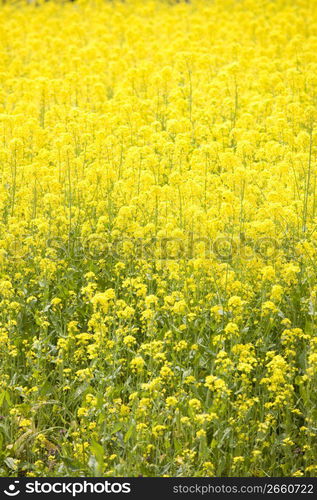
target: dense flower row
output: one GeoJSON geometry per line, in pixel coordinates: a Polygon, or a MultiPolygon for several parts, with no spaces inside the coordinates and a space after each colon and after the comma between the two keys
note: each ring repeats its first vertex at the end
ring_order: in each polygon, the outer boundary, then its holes
{"type": "Polygon", "coordinates": [[[316,201],[317,107],[317,10],[309,0],[214,0],[193,0],[189,3],[160,0],[136,0],[118,1],[80,0],[74,3],[4,4],[0,10],[0,104],[0,243],[0,350],[1,354],[0,407],[1,475],[53,475],[314,476],[317,472],[316,388],[317,368],[316,201]],[[217,242],[216,251],[206,251],[206,242],[217,242]]]}

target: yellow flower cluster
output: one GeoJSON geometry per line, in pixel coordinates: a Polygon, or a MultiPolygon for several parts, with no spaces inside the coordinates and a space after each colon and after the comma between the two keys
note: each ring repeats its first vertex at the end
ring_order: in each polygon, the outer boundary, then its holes
{"type": "Polygon", "coordinates": [[[317,205],[316,201],[317,117],[317,12],[309,0],[190,0],[80,0],[73,2],[5,2],[0,8],[0,179],[0,352],[1,454],[0,475],[78,476],[206,476],[314,476],[317,470],[316,423],[317,344],[315,323],[317,316],[317,205]]]}

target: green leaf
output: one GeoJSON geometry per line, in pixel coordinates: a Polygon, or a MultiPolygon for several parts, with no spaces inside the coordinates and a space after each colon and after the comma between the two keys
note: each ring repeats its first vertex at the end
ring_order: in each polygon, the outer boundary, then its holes
{"type": "Polygon", "coordinates": [[[10,407],[11,404],[11,400],[10,395],[8,391],[5,390],[0,393],[0,407],[2,407],[4,403],[5,400],[10,407]]]}
{"type": "Polygon", "coordinates": [[[124,437],[124,441],[125,443],[129,440],[132,435],[133,432],[135,428],[135,426],[134,421],[130,426],[124,437]]]}
{"type": "Polygon", "coordinates": [[[17,468],[16,462],[13,457],[8,457],[4,459],[4,462],[7,466],[9,468],[12,470],[16,470],[17,468]]]}
{"type": "Polygon", "coordinates": [[[91,448],[91,450],[96,459],[99,466],[100,467],[102,468],[104,463],[104,450],[103,446],[95,441],[92,441],[91,448]]]}
{"type": "Polygon", "coordinates": [[[116,424],[111,432],[111,434],[114,434],[120,430],[121,430],[122,426],[122,423],[120,422],[116,424]]]}

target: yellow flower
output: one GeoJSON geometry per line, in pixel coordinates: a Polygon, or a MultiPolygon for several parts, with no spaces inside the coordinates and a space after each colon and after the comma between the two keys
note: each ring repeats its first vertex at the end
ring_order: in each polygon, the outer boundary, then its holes
{"type": "Polygon", "coordinates": [[[200,409],[202,405],[200,401],[196,398],[192,398],[194,399],[190,399],[188,403],[190,407],[194,409],[194,410],[198,410],[200,409]]]}
{"type": "Polygon", "coordinates": [[[239,328],[237,324],[232,322],[229,322],[226,326],[224,330],[225,334],[229,336],[237,336],[239,333],[239,328]]]}
{"type": "Polygon", "coordinates": [[[111,287],[104,292],[101,292],[96,294],[92,297],[91,301],[95,310],[100,309],[103,313],[107,313],[107,312],[109,308],[109,303],[113,300],[115,299],[115,292],[111,287]]]}
{"type": "Polygon", "coordinates": [[[225,382],[225,381],[218,377],[211,375],[210,375],[206,377],[204,385],[211,391],[216,393],[230,395],[231,391],[227,386],[225,382]]]}
{"type": "Polygon", "coordinates": [[[267,315],[271,313],[275,314],[278,310],[278,309],[275,304],[271,301],[265,301],[262,305],[262,310],[263,314],[267,315]]]}
{"type": "Polygon", "coordinates": [[[125,344],[130,347],[131,346],[133,346],[136,342],[136,341],[135,337],[131,335],[127,335],[123,340],[124,344],[125,344]]]}
{"type": "Polygon", "coordinates": [[[145,365],[145,361],[144,360],[141,356],[138,356],[131,360],[130,365],[132,369],[132,371],[138,373],[142,373],[145,365]]]}
{"type": "Polygon", "coordinates": [[[200,430],[196,432],[196,437],[199,439],[206,437],[206,431],[204,429],[200,429],[200,430]]]}
{"type": "Polygon", "coordinates": [[[19,422],[19,427],[24,428],[29,427],[31,424],[32,423],[31,419],[26,418],[22,418],[19,422]]]}
{"type": "Polygon", "coordinates": [[[166,430],[166,426],[157,424],[159,425],[152,426],[152,433],[155,438],[159,438],[159,437],[163,436],[163,435],[166,430]]]}
{"type": "Polygon", "coordinates": [[[166,406],[168,407],[172,407],[177,405],[178,401],[176,397],[175,396],[171,396],[166,398],[166,406]]]}

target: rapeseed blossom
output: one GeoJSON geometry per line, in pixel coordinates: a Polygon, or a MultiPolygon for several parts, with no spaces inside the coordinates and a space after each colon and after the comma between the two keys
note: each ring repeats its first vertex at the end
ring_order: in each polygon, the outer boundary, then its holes
{"type": "Polygon", "coordinates": [[[317,117],[316,102],[317,66],[317,8],[309,0],[243,1],[116,0],[38,1],[30,4],[21,0],[0,5],[0,177],[0,339],[1,475],[22,476],[315,476],[317,471],[316,430],[317,337],[316,200],[317,117]]]}

